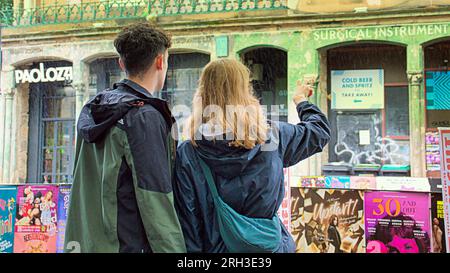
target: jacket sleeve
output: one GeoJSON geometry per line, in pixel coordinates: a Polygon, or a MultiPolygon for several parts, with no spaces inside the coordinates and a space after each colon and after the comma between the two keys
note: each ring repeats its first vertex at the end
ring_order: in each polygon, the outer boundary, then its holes
{"type": "Polygon", "coordinates": [[[175,162],[175,170],[173,188],[175,199],[175,206],[178,213],[179,219],[183,232],[188,253],[194,253],[203,252],[202,235],[202,227],[200,219],[198,207],[196,203],[196,197],[194,187],[192,186],[190,181],[194,181],[190,174],[185,169],[181,160],[181,155],[180,156],[177,151],[177,158],[175,162]]]}
{"type": "Polygon", "coordinates": [[[174,205],[174,203],[168,155],[167,149],[169,133],[169,129],[160,113],[152,109],[148,110],[141,109],[130,115],[126,120],[126,127],[128,143],[127,161],[130,165],[133,172],[133,177],[135,188],[136,198],[147,237],[153,252],[159,253],[164,252],[172,252],[179,253],[186,252],[184,239],[174,205]]]}
{"type": "Polygon", "coordinates": [[[301,102],[296,108],[301,122],[295,125],[282,122],[279,123],[279,145],[278,147],[280,155],[283,160],[284,167],[289,167],[317,153],[322,151],[330,139],[330,125],[325,115],[314,105],[308,102],[301,102]]]}

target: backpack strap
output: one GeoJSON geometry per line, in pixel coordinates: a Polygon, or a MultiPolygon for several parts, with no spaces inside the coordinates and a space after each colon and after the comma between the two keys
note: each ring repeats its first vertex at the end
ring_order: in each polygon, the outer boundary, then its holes
{"type": "Polygon", "coordinates": [[[209,167],[204,161],[205,160],[201,159],[198,155],[200,166],[204,175],[206,179],[211,192],[215,203],[220,199],[217,188],[216,188],[215,184],[211,171],[209,167]]]}

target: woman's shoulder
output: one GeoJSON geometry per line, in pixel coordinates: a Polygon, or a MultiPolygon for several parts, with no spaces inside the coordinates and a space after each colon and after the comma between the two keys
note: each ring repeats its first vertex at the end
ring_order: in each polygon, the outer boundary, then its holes
{"type": "Polygon", "coordinates": [[[190,140],[184,140],[178,143],[177,151],[181,151],[185,152],[189,150],[193,150],[193,146],[190,140]]]}
{"type": "Polygon", "coordinates": [[[177,159],[181,159],[182,160],[188,158],[192,158],[194,155],[194,148],[192,144],[189,140],[185,140],[178,144],[177,149],[177,159]]]}

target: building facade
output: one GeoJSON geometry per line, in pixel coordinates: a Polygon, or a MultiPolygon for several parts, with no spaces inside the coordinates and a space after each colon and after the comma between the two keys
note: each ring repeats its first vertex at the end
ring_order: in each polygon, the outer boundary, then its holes
{"type": "Polygon", "coordinates": [[[254,90],[264,105],[277,105],[267,110],[270,117],[295,123],[298,119],[292,99],[297,79],[314,78],[317,82],[317,90],[312,99],[328,116],[332,125],[332,140],[325,151],[293,167],[289,172],[291,181],[303,176],[322,175],[325,166],[356,165],[400,166],[408,171],[403,175],[417,177],[440,177],[435,134],[437,127],[450,126],[450,76],[448,66],[450,55],[450,1],[384,1],[380,0],[340,1],[292,1],[286,0],[228,1],[160,1],[134,0],[98,1],[14,0],[14,9],[3,9],[0,115],[0,184],[40,183],[70,183],[73,165],[76,119],[84,103],[97,92],[107,88],[124,76],[119,68],[112,41],[119,30],[132,22],[148,20],[167,30],[173,37],[173,46],[170,50],[169,69],[165,87],[158,95],[174,106],[175,117],[181,122],[189,113],[190,102],[202,69],[210,60],[225,57],[240,59],[251,69],[254,90]]]}

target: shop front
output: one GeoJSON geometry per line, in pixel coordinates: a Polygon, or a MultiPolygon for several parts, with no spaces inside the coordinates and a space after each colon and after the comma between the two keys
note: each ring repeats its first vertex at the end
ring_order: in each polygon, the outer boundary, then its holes
{"type": "Polygon", "coordinates": [[[426,142],[428,138],[425,132],[433,116],[443,118],[445,113],[444,109],[427,106],[430,96],[427,87],[431,82],[426,78],[438,74],[437,78],[438,92],[445,88],[445,61],[448,50],[446,38],[450,36],[450,25],[446,23],[429,24],[382,25],[362,27],[334,28],[316,28],[305,34],[304,54],[309,51],[318,61],[304,70],[300,74],[313,73],[319,78],[317,94],[314,99],[328,115],[332,128],[332,140],[329,145],[326,157],[320,162],[315,162],[316,168],[308,175],[335,174],[351,175],[366,174],[375,175],[427,177],[426,161],[430,161],[431,157],[426,155],[426,142]],[[430,46],[435,50],[431,54],[430,46]]]}
{"type": "Polygon", "coordinates": [[[427,177],[440,178],[440,157],[438,148],[440,141],[437,129],[440,127],[450,127],[450,100],[449,96],[450,84],[449,62],[450,58],[450,37],[445,40],[428,43],[424,48],[424,86],[426,114],[425,113],[426,125],[426,140],[425,138],[426,165],[427,177]]]}
{"type": "MultiPolygon", "coordinates": [[[[36,76],[37,74],[33,73],[39,66],[43,72],[40,79],[38,77],[30,78],[28,88],[29,99],[28,104],[29,108],[28,143],[28,168],[27,183],[71,183],[73,166],[75,139],[75,91],[71,84],[73,79],[72,72],[72,63],[65,61],[47,61],[45,62],[33,63],[27,70],[31,71],[30,76],[36,76]],[[64,70],[58,77],[48,78],[45,76],[52,75],[53,70],[57,74],[64,70]]],[[[27,81],[19,79],[21,70],[16,70],[16,83],[21,84],[27,81]]]]}
{"type": "Polygon", "coordinates": [[[291,176],[291,231],[296,241],[298,252],[393,253],[414,253],[445,252],[446,247],[443,235],[444,207],[441,194],[439,140],[438,127],[448,127],[448,94],[450,90],[448,69],[450,26],[447,22],[432,24],[382,25],[363,27],[332,27],[311,29],[305,35],[301,63],[306,63],[311,56],[317,60],[301,71],[301,75],[309,74],[316,75],[319,82],[314,101],[327,113],[332,127],[332,139],[321,160],[310,159],[310,172],[306,176],[297,171],[299,178],[291,176]],[[340,243],[335,245],[336,237],[340,243]]]}

